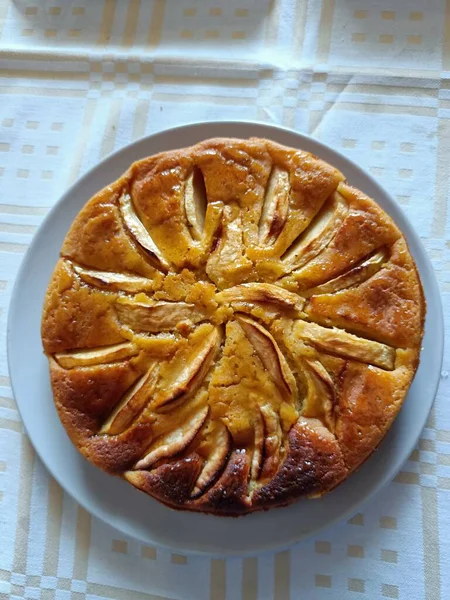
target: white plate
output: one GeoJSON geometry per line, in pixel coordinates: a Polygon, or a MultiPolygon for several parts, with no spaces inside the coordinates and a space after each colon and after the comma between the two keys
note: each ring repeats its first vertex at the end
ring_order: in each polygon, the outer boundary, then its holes
{"type": "Polygon", "coordinates": [[[240,555],[288,546],[355,512],[360,505],[393,479],[413,449],[424,426],[437,389],[443,353],[443,326],[442,309],[437,283],[429,260],[417,235],[394,200],[368,175],[350,161],[321,143],[300,134],[277,127],[254,123],[230,122],[192,124],[161,132],[136,142],[109,157],[84,176],[67,192],[50,212],[36,234],[23,262],[14,288],[8,322],[8,348],[10,373],[15,396],[26,430],[41,459],[61,486],[90,512],[121,531],[151,545],[160,545],[178,551],[226,555],[240,555]],[[352,184],[374,198],[394,219],[405,235],[420,272],[428,305],[425,334],[420,366],[403,409],[379,449],[360,470],[330,494],[319,500],[298,502],[290,507],[233,519],[170,510],[119,479],[105,474],[84,460],[69,441],[54,408],[49,380],[47,361],[43,353],[40,335],[41,312],[46,288],[64,238],[75,216],[90,197],[122,174],[133,161],[158,152],[186,146],[215,136],[264,137],[312,152],[341,170],[352,184]]]}

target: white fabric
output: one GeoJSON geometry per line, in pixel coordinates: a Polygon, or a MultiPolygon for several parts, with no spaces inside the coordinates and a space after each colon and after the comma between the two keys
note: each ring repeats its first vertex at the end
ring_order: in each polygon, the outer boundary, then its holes
{"type": "Polygon", "coordinates": [[[84,599],[111,598],[175,598],[184,600],[393,598],[434,600],[450,598],[450,458],[449,361],[446,355],[437,401],[417,448],[399,476],[349,523],[342,523],[285,552],[251,559],[222,561],[176,555],[142,546],[86,514],[49,476],[29,445],[12,397],[6,359],[6,319],[15,273],[37,226],[69,184],[104,155],[141,136],[174,125],[198,120],[253,119],[282,124],[315,136],[339,150],[368,170],[397,198],[419,232],[433,262],[441,288],[446,315],[450,307],[450,237],[448,212],[450,133],[450,56],[449,3],[442,0],[414,0],[392,3],[379,0],[215,0],[0,0],[0,423],[0,598],[84,599]]]}

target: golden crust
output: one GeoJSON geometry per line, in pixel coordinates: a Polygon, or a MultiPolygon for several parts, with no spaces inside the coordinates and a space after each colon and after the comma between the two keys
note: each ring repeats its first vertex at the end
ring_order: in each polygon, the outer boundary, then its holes
{"type": "Polygon", "coordinates": [[[288,504],[302,496],[317,497],[332,489],[357,469],[378,446],[400,409],[418,365],[426,305],[417,271],[402,233],[376,203],[348,185],[340,172],[312,155],[264,140],[213,139],[183,150],[163,153],[137,162],[120,179],[94,196],[78,215],[68,233],[46,295],[42,323],[42,340],[49,363],[55,405],[71,440],[89,461],[172,507],[224,515],[238,515],[288,504]]]}

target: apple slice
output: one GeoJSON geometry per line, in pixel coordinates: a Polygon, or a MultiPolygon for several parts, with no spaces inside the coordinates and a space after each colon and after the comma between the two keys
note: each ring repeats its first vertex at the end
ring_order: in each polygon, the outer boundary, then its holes
{"type": "Polygon", "coordinates": [[[207,206],[207,198],[205,184],[202,172],[198,167],[194,167],[192,172],[186,181],[185,186],[184,204],[186,217],[191,235],[193,239],[198,241],[202,238],[205,225],[205,217],[207,206]]]}
{"type": "Polygon", "coordinates": [[[255,414],[254,429],[254,444],[253,453],[250,470],[250,476],[251,480],[256,481],[260,476],[263,459],[264,441],[264,425],[262,416],[260,412],[256,410],[255,414]]]}
{"type": "Polygon", "coordinates": [[[142,411],[149,402],[157,384],[159,370],[157,363],[153,363],[145,374],[134,383],[115,407],[111,414],[100,430],[101,434],[115,435],[123,432],[142,411]]]}
{"type": "Polygon", "coordinates": [[[335,393],[335,385],[333,380],[327,370],[319,360],[311,359],[306,359],[306,361],[309,366],[314,372],[319,379],[326,385],[328,386],[330,390],[334,399],[335,393]]]}
{"type": "Polygon", "coordinates": [[[275,285],[266,283],[245,283],[227,289],[216,294],[216,301],[223,303],[238,303],[242,302],[250,304],[268,304],[274,307],[293,313],[297,316],[302,310],[305,303],[304,299],[295,294],[275,285]]]}
{"type": "Polygon", "coordinates": [[[200,496],[215,480],[223,470],[231,450],[231,437],[229,431],[223,423],[217,421],[217,428],[214,437],[211,451],[203,466],[191,495],[192,498],[200,496]]]}
{"type": "Polygon", "coordinates": [[[303,402],[301,413],[303,417],[315,418],[321,421],[330,431],[334,431],[335,427],[335,422],[333,410],[335,399],[335,385],[329,374],[323,366],[318,360],[310,359],[301,360],[302,374],[306,384],[307,392],[303,402]]]}
{"type": "Polygon", "coordinates": [[[284,398],[292,398],[296,390],[295,379],[285,358],[272,335],[262,326],[257,322],[249,318],[238,315],[237,320],[243,329],[246,336],[254,348],[265,368],[269,373],[280,392],[284,398]]]}
{"type": "Polygon", "coordinates": [[[288,250],[282,255],[282,260],[289,270],[298,269],[302,267],[320,253],[332,240],[341,226],[348,211],[348,206],[341,194],[335,192],[327,201],[307,229],[296,239],[288,250]]]}
{"type": "Polygon", "coordinates": [[[310,344],[326,352],[345,358],[352,359],[379,367],[388,370],[393,370],[395,365],[396,349],[381,343],[356,336],[340,329],[323,327],[316,324],[298,320],[295,322],[293,332],[295,337],[306,341],[310,344]]]}
{"type": "Polygon", "coordinates": [[[145,250],[147,254],[154,263],[156,267],[165,272],[170,269],[170,265],[166,260],[157,246],[151,237],[149,233],[135,212],[130,195],[124,192],[119,200],[120,212],[126,227],[132,238],[145,250]]]}
{"type": "Polygon", "coordinates": [[[106,363],[110,363],[122,360],[138,354],[140,349],[132,342],[125,342],[114,345],[86,350],[77,350],[73,352],[64,352],[55,354],[55,358],[59,365],[67,370],[75,367],[83,367],[106,363]]]}
{"type": "Polygon", "coordinates": [[[205,216],[205,220],[203,234],[203,242],[202,244],[205,251],[209,253],[214,251],[219,244],[222,231],[222,218],[224,205],[220,202],[212,202],[207,205],[205,216]]]}
{"type": "Polygon", "coordinates": [[[298,425],[303,428],[307,428],[314,432],[320,436],[327,440],[333,441],[337,440],[335,436],[330,430],[326,428],[320,420],[313,418],[300,417],[298,421],[298,425]]]}
{"type": "Polygon", "coordinates": [[[164,458],[170,458],[185,449],[192,441],[204,423],[207,417],[209,408],[205,406],[198,412],[176,429],[160,437],[150,448],[145,456],[137,462],[133,469],[136,470],[148,469],[156,462],[164,458]]]}
{"type": "Polygon", "coordinates": [[[183,302],[172,302],[158,301],[148,304],[125,298],[119,298],[115,304],[115,308],[119,319],[122,323],[137,331],[142,331],[150,333],[157,333],[174,330],[180,322],[197,323],[205,319],[205,315],[197,310],[194,305],[183,302]]]}
{"type": "Polygon", "coordinates": [[[272,407],[271,405],[267,404],[260,407],[261,412],[264,424],[264,461],[260,477],[261,479],[272,478],[275,474],[278,468],[280,461],[280,452],[282,440],[282,432],[278,415],[272,407]]]}
{"type": "Polygon", "coordinates": [[[83,281],[93,286],[112,291],[122,291],[134,293],[152,290],[153,286],[153,282],[147,278],[129,274],[118,273],[86,269],[80,266],[74,264],[73,269],[83,281]]]}
{"type": "Polygon", "coordinates": [[[215,327],[209,334],[188,353],[175,358],[171,366],[175,374],[170,381],[165,382],[164,388],[155,400],[155,408],[159,408],[185,396],[192,395],[200,386],[219,348],[221,337],[218,330],[215,327]]]}
{"type": "Polygon", "coordinates": [[[266,191],[259,226],[259,244],[273,244],[283,228],[287,218],[289,205],[289,196],[290,190],[289,173],[275,166],[272,170],[266,191]]]}
{"type": "Polygon", "coordinates": [[[254,265],[246,256],[246,247],[244,243],[244,228],[242,210],[236,203],[228,204],[223,207],[222,216],[220,226],[214,237],[214,243],[207,258],[206,272],[211,281],[220,288],[224,288],[230,285],[230,282],[239,283],[248,278],[253,269],[254,265]]]}
{"type": "Polygon", "coordinates": [[[301,293],[306,297],[314,295],[319,295],[323,294],[334,293],[347,288],[361,284],[377,273],[382,267],[388,259],[388,250],[384,248],[341,275],[328,281],[318,286],[301,293]]]}

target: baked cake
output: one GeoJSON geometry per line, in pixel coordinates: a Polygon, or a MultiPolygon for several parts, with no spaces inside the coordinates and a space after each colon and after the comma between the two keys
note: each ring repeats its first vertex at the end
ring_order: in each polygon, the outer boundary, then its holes
{"type": "Polygon", "coordinates": [[[400,409],[418,365],[424,321],[425,304],[419,277],[403,235],[378,204],[347,184],[341,172],[308,153],[263,140],[213,139],[186,149],[159,154],[133,164],[123,176],[89,200],[70,228],[46,294],[41,335],[49,363],[54,400],[61,420],[74,445],[92,463],[172,507],[224,515],[237,515],[288,504],[300,497],[317,497],[329,491],[349,476],[376,449],[400,409]]]}

